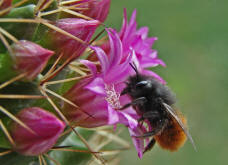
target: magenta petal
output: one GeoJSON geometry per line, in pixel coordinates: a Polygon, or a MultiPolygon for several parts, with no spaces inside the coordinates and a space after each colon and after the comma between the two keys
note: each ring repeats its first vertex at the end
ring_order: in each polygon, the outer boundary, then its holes
{"type": "Polygon", "coordinates": [[[110,106],[108,106],[108,124],[111,125],[115,124],[119,121],[119,117],[117,111],[115,110],[110,106]]]}
{"type": "Polygon", "coordinates": [[[11,125],[11,129],[10,131],[13,138],[16,144],[13,148],[16,151],[24,155],[29,155],[33,156],[42,154],[46,152],[54,146],[60,135],[63,131],[65,127],[65,124],[61,121],[53,114],[38,107],[30,107],[32,108],[28,108],[21,110],[17,116],[21,121],[35,132],[35,134],[29,131],[17,123],[13,122],[11,125]]]}
{"type": "Polygon", "coordinates": [[[125,112],[121,112],[120,110],[119,114],[121,118],[119,120],[120,123],[123,124],[132,129],[135,129],[138,125],[138,121],[131,116],[127,113],[125,112]]]}
{"type": "Polygon", "coordinates": [[[112,83],[110,82],[114,83],[118,82],[123,81],[129,76],[129,71],[130,73],[129,67],[130,65],[128,64],[132,61],[132,57],[133,51],[128,57],[127,55],[127,59],[121,64],[117,65],[117,66],[112,68],[109,72],[109,73],[105,78],[106,82],[112,83]]]}
{"type": "Polygon", "coordinates": [[[93,76],[95,76],[97,72],[97,70],[96,66],[93,62],[86,60],[80,60],[80,62],[89,68],[91,73],[92,73],[93,76]]]}
{"type": "Polygon", "coordinates": [[[136,16],[137,12],[135,8],[134,10],[131,17],[129,24],[129,26],[134,26],[132,25],[136,24],[136,16]]]}
{"type": "MultiPolygon", "coordinates": [[[[142,138],[138,138],[132,137],[132,140],[135,147],[138,153],[138,157],[141,159],[143,155],[144,147],[144,140],[142,138]]],[[[142,130],[138,128],[132,129],[129,128],[130,135],[133,136],[139,136],[143,134],[143,132],[141,131],[142,130]]]]}
{"type": "Polygon", "coordinates": [[[87,89],[91,91],[96,93],[97,94],[101,95],[106,96],[105,86],[104,83],[103,79],[98,77],[99,78],[96,78],[91,82],[87,85],[86,84],[85,89],[87,89]]]}
{"type": "Polygon", "coordinates": [[[128,36],[126,37],[128,37],[136,32],[137,23],[136,22],[136,13],[137,13],[136,9],[135,9],[132,14],[128,27],[126,32],[128,36]]]}
{"type": "Polygon", "coordinates": [[[123,39],[125,31],[126,31],[127,25],[127,12],[125,7],[124,9],[124,15],[122,16],[124,16],[121,30],[119,36],[120,34],[121,41],[123,39]]]}
{"type": "Polygon", "coordinates": [[[117,32],[113,29],[109,28],[108,30],[107,28],[107,32],[109,37],[110,47],[109,59],[110,63],[110,67],[114,67],[115,66],[120,62],[122,55],[122,45],[119,37],[117,32]]]}
{"type": "Polygon", "coordinates": [[[106,53],[103,51],[104,50],[99,47],[95,46],[91,46],[91,50],[92,49],[95,51],[98,58],[101,64],[102,69],[102,73],[105,75],[109,68],[109,60],[106,54],[106,53]]]}
{"type": "Polygon", "coordinates": [[[138,30],[137,30],[136,34],[141,36],[142,39],[146,39],[146,38],[148,34],[148,30],[149,31],[148,27],[142,27],[138,30]]]}

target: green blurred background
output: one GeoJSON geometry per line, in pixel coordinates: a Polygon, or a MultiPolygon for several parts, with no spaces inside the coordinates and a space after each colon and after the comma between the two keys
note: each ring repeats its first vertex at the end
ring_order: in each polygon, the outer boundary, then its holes
{"type": "MultiPolygon", "coordinates": [[[[187,117],[191,133],[199,150],[196,153],[189,142],[177,152],[173,153],[163,150],[156,145],[152,151],[145,154],[142,160],[138,158],[134,147],[129,151],[124,151],[121,155],[122,159],[120,165],[128,164],[133,165],[145,164],[162,165],[166,164],[171,165],[191,165],[195,164],[220,165],[224,165],[228,163],[228,110],[227,106],[228,98],[228,69],[227,65],[228,59],[228,0],[113,0],[109,17],[106,24],[119,30],[122,22],[123,7],[127,7],[128,17],[136,7],[138,13],[137,16],[138,27],[144,26],[148,26],[150,30],[150,36],[157,36],[159,39],[155,44],[153,48],[158,50],[160,58],[166,62],[167,68],[158,67],[153,70],[158,73],[165,79],[176,94],[178,99],[177,105],[187,117]]],[[[130,140],[128,133],[124,136],[130,140]]]]}

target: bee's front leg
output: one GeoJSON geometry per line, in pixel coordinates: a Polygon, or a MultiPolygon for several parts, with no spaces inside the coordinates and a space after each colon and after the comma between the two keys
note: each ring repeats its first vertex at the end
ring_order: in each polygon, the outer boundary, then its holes
{"type": "Polygon", "coordinates": [[[152,149],[156,142],[156,141],[153,137],[147,146],[146,146],[143,152],[144,153],[152,149]]]}
{"type": "Polygon", "coordinates": [[[138,98],[129,103],[124,105],[124,106],[119,109],[119,110],[123,110],[131,106],[140,105],[145,104],[143,103],[147,102],[147,99],[145,97],[141,97],[139,98],[138,98]]]}

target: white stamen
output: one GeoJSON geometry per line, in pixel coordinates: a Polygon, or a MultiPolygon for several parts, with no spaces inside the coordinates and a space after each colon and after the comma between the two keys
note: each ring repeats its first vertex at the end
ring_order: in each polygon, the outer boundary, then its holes
{"type": "Polygon", "coordinates": [[[120,94],[116,92],[113,84],[111,85],[109,85],[105,84],[105,88],[107,96],[105,99],[106,99],[109,104],[110,104],[112,108],[116,109],[120,109],[121,108],[119,100],[120,94]]]}

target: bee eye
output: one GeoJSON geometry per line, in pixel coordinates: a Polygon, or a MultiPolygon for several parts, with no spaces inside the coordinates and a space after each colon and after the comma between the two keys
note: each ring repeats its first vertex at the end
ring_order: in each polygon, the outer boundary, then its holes
{"type": "Polygon", "coordinates": [[[141,81],[136,84],[136,88],[140,88],[144,87],[148,85],[148,81],[141,81]]]}

